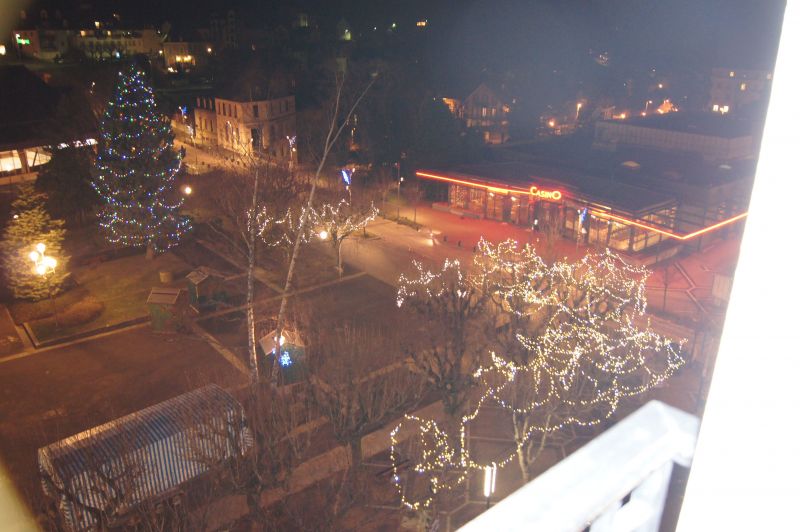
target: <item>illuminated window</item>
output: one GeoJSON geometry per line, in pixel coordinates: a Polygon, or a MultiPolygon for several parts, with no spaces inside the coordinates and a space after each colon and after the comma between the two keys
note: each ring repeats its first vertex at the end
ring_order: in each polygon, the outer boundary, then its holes
{"type": "Polygon", "coordinates": [[[713,112],[719,112],[719,106],[718,104],[714,104],[712,108],[713,112]]]}
{"type": "Polygon", "coordinates": [[[741,83],[739,89],[740,87],[740,91],[744,91],[748,88],[747,87],[746,83],[741,83]]]}
{"type": "Polygon", "coordinates": [[[9,172],[13,172],[17,170],[21,169],[21,162],[18,157],[16,151],[0,151],[0,173],[9,172]]]}
{"type": "Polygon", "coordinates": [[[735,78],[735,73],[734,71],[730,71],[729,73],[729,77],[733,78],[734,76],[735,78]]]}
{"type": "Polygon", "coordinates": [[[50,161],[50,154],[45,153],[38,149],[26,149],[25,152],[26,157],[28,166],[30,168],[44,164],[50,161]]]}
{"type": "Polygon", "coordinates": [[[6,49],[5,45],[0,44],[0,56],[5,56],[6,54],[6,49]]]}

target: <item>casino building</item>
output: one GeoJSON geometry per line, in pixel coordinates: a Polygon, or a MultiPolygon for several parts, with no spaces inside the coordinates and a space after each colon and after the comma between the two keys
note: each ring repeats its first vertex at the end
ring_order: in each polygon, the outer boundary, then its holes
{"type": "MultiPolygon", "coordinates": [[[[567,166],[522,162],[505,162],[422,169],[416,172],[418,178],[447,184],[447,203],[433,204],[436,208],[467,217],[491,219],[541,230],[547,227],[555,227],[564,238],[602,248],[608,247],[619,252],[640,257],[645,262],[655,262],[675,254],[689,242],[700,244],[704,237],[707,242],[713,233],[721,234],[740,226],[747,213],[740,207],[746,201],[732,201],[739,193],[739,188],[731,189],[729,182],[699,186],[711,203],[700,207],[691,199],[698,197],[687,185],[655,187],[623,175],[592,175],[567,166]],[[709,193],[709,187],[719,189],[716,194],[709,193]]],[[[640,165],[629,160],[628,166],[640,165]]]]}

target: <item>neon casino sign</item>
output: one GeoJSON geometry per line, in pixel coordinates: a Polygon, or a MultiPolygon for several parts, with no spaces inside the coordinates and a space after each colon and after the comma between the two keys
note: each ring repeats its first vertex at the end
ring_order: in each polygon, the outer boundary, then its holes
{"type": "Polygon", "coordinates": [[[529,194],[532,196],[538,197],[541,199],[558,201],[562,198],[562,192],[558,190],[543,190],[539,189],[536,185],[532,185],[529,190],[529,194]]]}

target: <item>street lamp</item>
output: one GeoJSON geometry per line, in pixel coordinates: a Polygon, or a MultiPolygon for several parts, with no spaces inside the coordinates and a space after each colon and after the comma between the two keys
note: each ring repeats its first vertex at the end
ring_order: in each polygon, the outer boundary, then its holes
{"type": "Polygon", "coordinates": [[[189,195],[191,195],[193,191],[192,187],[189,185],[187,185],[183,187],[183,193],[188,196],[189,195]]]}
{"type": "Polygon", "coordinates": [[[329,234],[328,231],[323,229],[319,233],[319,238],[324,241],[328,239],[329,234]]]}
{"type": "Polygon", "coordinates": [[[35,249],[30,252],[28,256],[34,264],[33,268],[33,272],[37,275],[41,276],[47,282],[48,288],[48,295],[51,301],[53,316],[58,327],[58,319],[54,299],[53,282],[53,275],[58,262],[54,257],[45,255],[46,245],[40,242],[35,245],[35,249]]]}
{"type": "Polygon", "coordinates": [[[575,116],[576,121],[578,120],[580,111],[582,107],[582,102],[578,102],[576,105],[576,118],[575,116]]]}
{"type": "Polygon", "coordinates": [[[404,177],[400,176],[398,181],[397,190],[397,199],[398,203],[397,210],[397,218],[399,221],[400,215],[400,187],[402,182],[404,181],[404,177]]]}
{"type": "Polygon", "coordinates": [[[493,462],[492,465],[488,465],[484,467],[484,479],[483,492],[486,499],[487,509],[490,505],[491,495],[495,492],[497,473],[497,465],[493,462]]]}

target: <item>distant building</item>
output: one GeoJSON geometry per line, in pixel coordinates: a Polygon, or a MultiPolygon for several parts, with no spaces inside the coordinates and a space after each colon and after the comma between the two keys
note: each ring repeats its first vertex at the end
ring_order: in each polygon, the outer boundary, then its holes
{"type": "Polygon", "coordinates": [[[174,71],[181,70],[186,71],[206,66],[209,58],[213,53],[214,49],[210,42],[182,42],[166,41],[162,46],[164,63],[166,68],[174,71]]]}
{"type": "Polygon", "coordinates": [[[69,50],[72,45],[74,31],[63,29],[19,29],[12,32],[12,43],[17,49],[20,55],[38,59],[45,61],[53,61],[62,56],[69,50]]]}
{"type": "Polygon", "coordinates": [[[709,113],[696,115],[681,113],[670,113],[645,117],[634,117],[622,120],[610,120],[598,121],[595,125],[594,147],[613,151],[625,147],[636,147],[668,152],[695,153],[710,161],[726,161],[754,157],[756,148],[751,123],[709,113]]]}
{"type": "Polygon", "coordinates": [[[746,70],[719,68],[713,68],[711,76],[709,110],[723,114],[734,111],[758,101],[768,96],[771,85],[772,73],[767,71],[757,70],[746,70]]]}
{"type": "Polygon", "coordinates": [[[293,153],[289,144],[289,139],[296,137],[296,120],[294,96],[290,95],[276,98],[244,98],[232,96],[224,97],[198,97],[194,114],[196,139],[201,143],[240,153],[260,152],[276,158],[289,160],[293,153]]]}
{"type": "Polygon", "coordinates": [[[162,44],[162,35],[157,30],[151,29],[126,30],[91,28],[79,30],[74,34],[74,43],[76,48],[82,51],[91,59],[110,59],[141,54],[153,57],[159,54],[162,44]]]}
{"type": "Polygon", "coordinates": [[[482,83],[465,97],[461,98],[451,94],[441,99],[453,115],[465,121],[467,127],[476,129],[480,131],[483,139],[487,144],[500,144],[506,142],[509,137],[508,128],[509,124],[508,117],[513,99],[504,94],[503,90],[491,88],[487,83],[482,83]]]}
{"type": "Polygon", "coordinates": [[[236,49],[239,45],[238,25],[235,11],[229,9],[224,15],[220,16],[215,14],[211,16],[210,27],[210,36],[213,42],[221,48],[236,49]]]}
{"type": "Polygon", "coordinates": [[[162,35],[155,29],[129,29],[125,30],[104,28],[98,21],[96,27],[76,30],[66,29],[18,29],[12,31],[12,43],[17,49],[20,55],[47,61],[55,61],[63,56],[71,49],[81,50],[88,58],[98,60],[113,59],[140,54],[156,56],[161,49],[162,35]]]}

